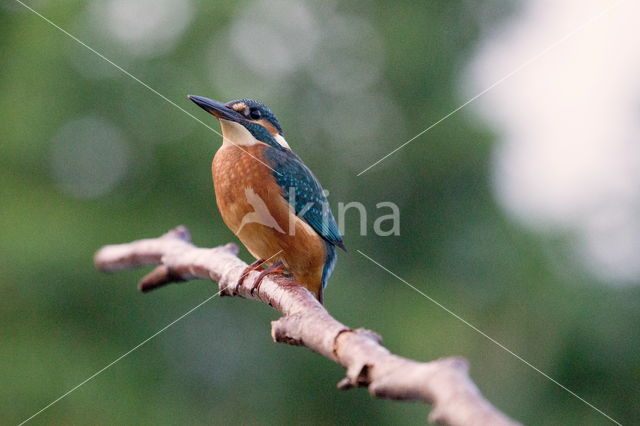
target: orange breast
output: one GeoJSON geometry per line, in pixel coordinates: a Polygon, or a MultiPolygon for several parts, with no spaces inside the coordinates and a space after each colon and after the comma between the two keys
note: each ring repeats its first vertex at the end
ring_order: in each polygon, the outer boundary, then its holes
{"type": "Polygon", "coordinates": [[[321,280],[326,254],[323,240],[309,225],[297,216],[282,195],[282,191],[273,176],[273,171],[256,159],[264,162],[263,151],[266,145],[259,144],[250,146],[222,146],[215,155],[212,166],[212,171],[217,204],[225,223],[247,248],[256,259],[270,259],[267,264],[271,265],[280,259],[292,273],[298,282],[317,294],[321,291],[321,280]]]}

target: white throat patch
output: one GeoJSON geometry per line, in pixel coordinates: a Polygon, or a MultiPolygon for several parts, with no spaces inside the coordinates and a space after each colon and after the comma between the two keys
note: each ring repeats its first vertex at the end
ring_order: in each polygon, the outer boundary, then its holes
{"type": "MultiPolygon", "coordinates": [[[[220,119],[221,126],[223,137],[223,145],[250,146],[260,143],[263,143],[258,140],[241,124],[228,120],[220,119]]],[[[278,144],[286,148],[291,149],[284,137],[280,135],[276,135],[274,138],[278,144]]]]}
{"type": "Polygon", "coordinates": [[[221,126],[223,137],[223,145],[249,146],[257,144],[259,142],[245,127],[238,123],[228,120],[220,119],[221,126]]]}

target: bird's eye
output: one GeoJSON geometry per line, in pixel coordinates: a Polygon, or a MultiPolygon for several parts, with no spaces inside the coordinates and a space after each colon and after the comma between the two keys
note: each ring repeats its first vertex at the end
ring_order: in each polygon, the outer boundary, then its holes
{"type": "Polygon", "coordinates": [[[260,110],[256,109],[251,109],[249,113],[250,118],[256,120],[257,120],[261,118],[261,114],[260,110]]]}

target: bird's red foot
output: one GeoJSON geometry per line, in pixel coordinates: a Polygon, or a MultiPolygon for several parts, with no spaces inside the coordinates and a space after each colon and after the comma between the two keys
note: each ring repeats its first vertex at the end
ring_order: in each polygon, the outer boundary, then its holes
{"type": "Polygon", "coordinates": [[[238,290],[243,283],[247,276],[253,271],[260,269],[265,262],[266,261],[262,259],[258,259],[247,267],[243,272],[240,277],[236,285],[235,290],[237,294],[238,290]]]}
{"type": "Polygon", "coordinates": [[[287,272],[287,271],[282,262],[278,261],[260,273],[258,277],[257,277],[251,290],[251,295],[253,295],[255,291],[258,291],[262,281],[267,275],[274,274],[282,274],[287,272]]]}

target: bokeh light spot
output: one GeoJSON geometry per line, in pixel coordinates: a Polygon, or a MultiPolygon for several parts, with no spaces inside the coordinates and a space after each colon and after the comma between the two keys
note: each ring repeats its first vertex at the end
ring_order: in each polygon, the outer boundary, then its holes
{"type": "MultiPolygon", "coordinates": [[[[637,227],[640,203],[640,122],[637,117],[640,100],[640,34],[635,29],[640,6],[630,1],[613,9],[603,18],[593,22],[479,98],[473,105],[482,115],[495,124],[501,140],[495,152],[494,185],[497,198],[507,210],[523,223],[537,230],[562,229],[575,233],[576,248],[586,266],[596,275],[611,283],[637,282],[640,277],[640,233],[637,227]]],[[[470,68],[471,94],[475,94],[507,75],[602,11],[607,5],[597,1],[572,0],[558,3],[552,9],[544,2],[528,2],[518,16],[484,40],[470,68]]]]}
{"type": "Polygon", "coordinates": [[[102,118],[88,116],[66,123],[51,140],[51,170],[53,179],[60,190],[76,198],[95,198],[105,195],[114,189],[119,182],[125,177],[129,164],[130,150],[122,133],[113,123],[102,118]]]}
{"type": "Polygon", "coordinates": [[[382,74],[382,66],[384,62],[384,47],[381,39],[372,25],[365,19],[354,16],[343,16],[335,15],[325,25],[325,29],[317,53],[309,64],[309,71],[315,83],[324,90],[336,94],[352,93],[365,90],[377,82],[382,74]]]}
{"type": "Polygon", "coordinates": [[[229,32],[230,40],[234,51],[253,71],[273,77],[284,76],[312,58],[319,36],[315,19],[307,6],[303,3],[287,0],[261,1],[249,4],[234,21],[229,32]]]}
{"type": "Polygon", "coordinates": [[[95,28],[105,30],[105,36],[119,43],[126,51],[136,56],[150,57],[171,51],[191,22],[194,14],[193,6],[190,0],[140,0],[136,1],[120,0],[110,0],[106,1],[93,3],[90,7],[92,18],[96,23],[95,28]]]}

